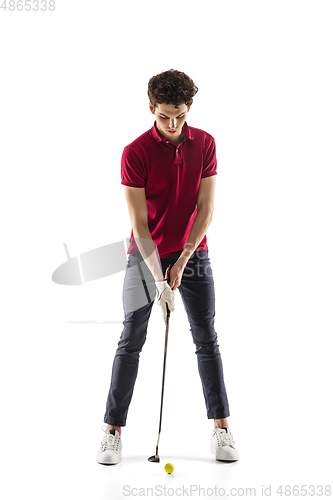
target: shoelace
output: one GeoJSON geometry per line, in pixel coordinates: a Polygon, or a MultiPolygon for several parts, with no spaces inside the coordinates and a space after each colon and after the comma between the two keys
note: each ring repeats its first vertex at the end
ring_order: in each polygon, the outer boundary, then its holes
{"type": "Polygon", "coordinates": [[[224,429],[218,428],[213,430],[216,434],[218,445],[219,448],[226,445],[233,447],[235,443],[233,437],[231,433],[227,433],[224,429]]]}
{"type": "Polygon", "coordinates": [[[120,437],[109,433],[109,432],[108,428],[104,426],[102,429],[105,433],[105,434],[101,443],[101,451],[103,452],[107,449],[112,450],[116,452],[118,452],[119,445],[120,441],[120,437]]]}

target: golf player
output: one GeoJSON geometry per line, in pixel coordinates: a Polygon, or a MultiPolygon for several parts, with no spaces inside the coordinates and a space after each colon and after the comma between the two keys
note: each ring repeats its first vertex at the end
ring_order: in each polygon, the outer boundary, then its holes
{"type": "Polygon", "coordinates": [[[229,428],[227,418],[230,414],[217,335],[214,328],[215,306],[214,284],[208,251],[206,232],[212,220],[217,167],[215,139],[209,133],[188,125],[186,119],[198,89],[190,77],[179,71],[171,69],[151,77],[148,84],[149,109],[155,118],[153,126],[124,148],[121,160],[121,183],[124,187],[132,228],[123,288],[124,326],[113,361],[111,381],[104,418],[103,439],[97,454],[97,462],[101,464],[118,464],[121,458],[122,446],[122,429],[126,424],[127,415],[138,371],[139,357],[146,339],[148,323],[155,299],[160,307],[165,323],[167,316],[166,303],[171,312],[175,310],[175,292],[178,288],[187,315],[194,344],[208,418],[214,420],[214,428],[210,440],[210,448],[217,460],[235,461],[239,458],[232,433],[229,428]]]}

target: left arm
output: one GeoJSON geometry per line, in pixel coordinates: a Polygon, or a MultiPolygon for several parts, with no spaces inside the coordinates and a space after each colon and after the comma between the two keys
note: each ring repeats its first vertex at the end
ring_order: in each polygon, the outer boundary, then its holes
{"type": "Polygon", "coordinates": [[[175,290],[180,285],[182,275],[188,261],[203,238],[212,220],[214,207],[214,198],[216,182],[216,175],[215,175],[201,179],[198,192],[197,201],[197,213],[188,239],[184,249],[179,258],[171,268],[170,273],[170,287],[175,290]]]}

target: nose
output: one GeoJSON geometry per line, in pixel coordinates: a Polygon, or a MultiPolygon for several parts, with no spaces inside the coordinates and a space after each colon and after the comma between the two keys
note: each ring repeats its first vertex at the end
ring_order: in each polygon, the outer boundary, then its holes
{"type": "Polygon", "coordinates": [[[177,120],[176,118],[172,119],[171,117],[169,124],[170,131],[171,130],[173,130],[177,128],[177,120]]]}

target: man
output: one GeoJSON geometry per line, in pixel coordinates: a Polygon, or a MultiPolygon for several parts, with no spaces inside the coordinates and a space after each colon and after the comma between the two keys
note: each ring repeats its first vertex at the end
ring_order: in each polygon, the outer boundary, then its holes
{"type": "Polygon", "coordinates": [[[212,220],[214,201],[215,183],[217,171],[215,141],[211,135],[202,130],[187,125],[186,118],[198,89],[187,75],[172,69],[152,77],[148,84],[149,108],[155,119],[154,126],[124,148],[121,164],[121,182],[124,186],[132,227],[130,244],[128,250],[129,257],[124,280],[123,299],[125,317],[123,330],[113,363],[111,383],[104,418],[104,437],[97,455],[97,462],[103,464],[115,464],[120,461],[122,447],[121,428],[126,425],[126,419],[138,370],[139,356],[146,339],[148,322],[156,294],[166,322],[166,303],[171,311],[175,310],[174,297],[178,287],[188,317],[194,342],[207,412],[207,417],[214,420],[214,428],[210,443],[212,452],[218,460],[238,461],[238,453],[227,419],[230,414],[224,381],[222,363],[214,327],[215,306],[214,283],[209,259],[206,232],[212,220]]]}

